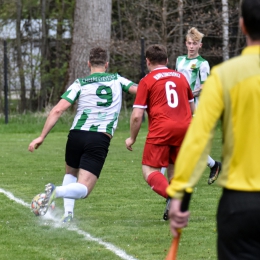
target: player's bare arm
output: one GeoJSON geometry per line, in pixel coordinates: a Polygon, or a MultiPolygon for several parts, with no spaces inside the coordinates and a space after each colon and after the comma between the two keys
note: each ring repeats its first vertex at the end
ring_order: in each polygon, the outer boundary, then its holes
{"type": "Polygon", "coordinates": [[[45,124],[43,128],[40,136],[32,141],[29,145],[28,149],[31,153],[32,152],[40,146],[43,142],[45,138],[56,123],[60,117],[67,108],[71,106],[71,103],[64,99],[61,99],[58,103],[50,112],[46,120],[45,124]]]}
{"type": "Polygon", "coordinates": [[[138,86],[139,85],[133,85],[129,88],[128,92],[131,94],[136,94],[138,86]]]}
{"type": "Polygon", "coordinates": [[[130,123],[130,137],[125,140],[126,148],[131,151],[132,151],[132,146],[135,142],[141,126],[144,112],[144,109],[140,108],[134,108],[131,116],[130,123]]]}
{"type": "Polygon", "coordinates": [[[192,92],[194,97],[199,97],[201,93],[203,86],[203,84],[199,86],[201,87],[197,89],[192,92]]]}
{"type": "Polygon", "coordinates": [[[194,97],[199,97],[202,89],[200,88],[198,89],[197,89],[193,91],[192,92],[194,97]]]}

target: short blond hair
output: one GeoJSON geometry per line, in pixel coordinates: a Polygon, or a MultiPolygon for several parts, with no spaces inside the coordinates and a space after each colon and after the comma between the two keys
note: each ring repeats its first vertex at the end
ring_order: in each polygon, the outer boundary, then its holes
{"type": "Polygon", "coordinates": [[[194,27],[190,28],[192,29],[189,29],[186,35],[186,39],[187,41],[189,37],[190,38],[194,41],[199,42],[201,42],[203,37],[204,37],[204,34],[198,31],[198,29],[194,27]]]}

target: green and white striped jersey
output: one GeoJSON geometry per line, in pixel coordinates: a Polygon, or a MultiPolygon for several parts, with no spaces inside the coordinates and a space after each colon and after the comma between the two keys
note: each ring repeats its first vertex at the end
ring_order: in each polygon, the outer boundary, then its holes
{"type": "Polygon", "coordinates": [[[195,58],[188,58],[187,55],[185,55],[177,57],[176,66],[176,70],[184,75],[189,83],[190,86],[192,91],[193,91],[199,88],[204,82],[207,78],[209,74],[210,70],[209,64],[207,60],[206,60],[200,56],[199,56],[195,58]]]}
{"type": "Polygon", "coordinates": [[[67,90],[61,97],[72,104],[78,99],[78,103],[77,110],[71,129],[100,132],[104,132],[113,136],[115,130],[118,122],[118,117],[121,109],[122,99],[122,91],[128,92],[129,88],[136,83],[134,83],[116,73],[115,74],[107,73],[94,73],[86,77],[77,79],[67,90]]]}

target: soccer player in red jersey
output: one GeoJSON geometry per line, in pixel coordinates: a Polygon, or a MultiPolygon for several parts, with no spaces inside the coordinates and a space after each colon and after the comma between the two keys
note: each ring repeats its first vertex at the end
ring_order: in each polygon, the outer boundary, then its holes
{"type": "Polygon", "coordinates": [[[166,67],[168,60],[166,47],[156,44],[150,46],[146,51],[146,62],[149,73],[139,83],[135,101],[133,106],[133,110],[130,121],[130,137],[126,139],[125,143],[128,150],[132,151],[132,146],[135,142],[142,123],[143,113],[147,110],[149,125],[149,130],[147,135],[143,153],[142,164],[143,176],[146,181],[154,191],[163,197],[167,198],[166,189],[168,185],[168,179],[159,171],[163,167],[168,167],[167,173],[169,181],[172,177],[174,168],[173,165],[188,127],[191,121],[194,110],[194,97],[185,76],[178,72],[170,69],[166,67]]]}

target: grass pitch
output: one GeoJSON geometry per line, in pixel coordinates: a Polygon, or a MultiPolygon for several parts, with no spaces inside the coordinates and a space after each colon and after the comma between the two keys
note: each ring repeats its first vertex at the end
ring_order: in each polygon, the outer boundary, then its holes
{"type": "MultiPolygon", "coordinates": [[[[128,119],[121,118],[114,137],[111,142],[110,150],[99,180],[88,199],[76,201],[74,224],[68,227],[59,224],[63,207],[61,198],[56,200],[55,218],[36,217],[30,212],[29,205],[33,197],[44,190],[44,186],[48,181],[60,186],[64,173],[64,153],[66,141],[72,115],[66,114],[54,128],[40,148],[32,154],[27,151],[30,141],[38,136],[46,118],[41,114],[11,117],[8,125],[4,125],[3,118],[0,118],[1,123],[0,172],[1,179],[0,184],[0,238],[1,242],[0,259],[33,260],[95,260],[99,259],[110,260],[122,259],[131,260],[163,260],[167,254],[172,238],[169,228],[169,223],[161,220],[165,206],[165,200],[153,192],[143,179],[141,169],[141,160],[144,142],[147,131],[147,123],[143,123],[141,131],[133,148],[133,152],[129,152],[125,147],[124,141],[129,135],[129,126],[128,119]]],[[[189,260],[216,259],[216,222],[215,217],[218,200],[222,190],[214,184],[210,186],[206,183],[210,169],[206,169],[193,194],[190,206],[191,214],[189,225],[183,232],[179,248],[178,260],[189,260]]],[[[215,159],[219,159],[221,152],[220,127],[217,127],[211,155],[215,159]]]]}

